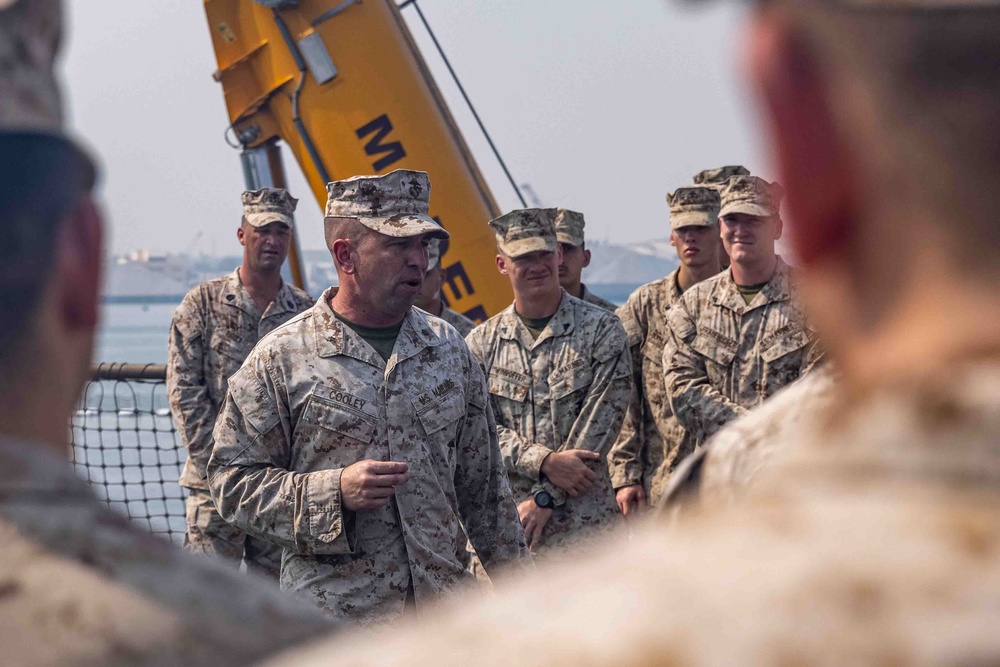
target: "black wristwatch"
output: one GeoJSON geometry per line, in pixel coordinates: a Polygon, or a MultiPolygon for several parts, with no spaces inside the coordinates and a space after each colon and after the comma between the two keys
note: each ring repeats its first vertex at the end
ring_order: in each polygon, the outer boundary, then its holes
{"type": "Polygon", "coordinates": [[[540,490],[534,496],[534,502],[539,508],[548,509],[554,509],[555,505],[554,500],[551,494],[544,490],[540,490]]]}

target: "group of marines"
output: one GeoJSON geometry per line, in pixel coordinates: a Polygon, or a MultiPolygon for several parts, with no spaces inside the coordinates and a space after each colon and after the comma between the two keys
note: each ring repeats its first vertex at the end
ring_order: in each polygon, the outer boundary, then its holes
{"type": "Polygon", "coordinates": [[[620,309],[586,289],[580,274],[592,257],[585,244],[583,214],[568,209],[519,209],[488,222],[496,238],[498,271],[510,280],[515,302],[479,326],[443,303],[441,246],[449,234],[428,216],[430,184],[424,172],[398,170],[384,176],[357,177],[329,184],[324,233],[341,281],[315,301],[282,281],[279,268],[288,251],[296,201],[281,188],[244,192],[240,238],[245,261],[233,274],[201,284],[186,295],[171,324],[167,380],[171,406],[190,454],[180,483],[189,490],[187,544],[192,551],[221,557],[280,580],[282,588],[307,597],[336,619],[367,624],[396,617],[470,581],[472,572],[483,581],[533,562],[564,562],[625,527],[625,518],[660,502],[674,467],[726,425],[814,368],[821,356],[795,293],[791,271],[774,250],[781,233],[781,188],[737,166],[702,171],[691,185],[669,194],[670,232],[681,265],[667,277],[639,288],[620,309]]]}
{"type": "Polygon", "coordinates": [[[330,183],[323,229],[340,279],[316,301],[280,280],[296,202],[283,190],[244,194],[243,263],[232,275],[196,287],[180,307],[170,332],[171,402],[190,453],[181,483],[190,489],[188,545],[279,578],[283,591],[216,558],[194,558],[112,513],[68,462],[66,428],[88,374],[99,310],[103,228],[93,159],[64,131],[53,64],[61,37],[58,0],[0,0],[0,314],[0,634],[7,663],[23,665],[309,665],[824,664],[994,664],[1000,662],[1000,321],[998,200],[1000,4],[993,0],[768,0],[749,9],[745,66],[769,123],[780,188],[745,173],[709,172],[669,196],[671,233],[682,264],[673,275],[639,289],[615,315],[593,301],[575,278],[559,285],[560,262],[587,263],[580,216],[567,211],[527,208],[493,219],[499,269],[514,287],[511,307],[462,335],[433,284],[447,232],[428,216],[429,182],[423,172],[403,171],[330,183]],[[773,252],[783,226],[778,204],[794,219],[795,274],[773,252]],[[624,520],[646,504],[669,509],[623,535],[624,520]],[[476,582],[472,572],[490,577],[496,594],[443,594],[476,582]],[[386,629],[372,623],[402,617],[386,629]]]}

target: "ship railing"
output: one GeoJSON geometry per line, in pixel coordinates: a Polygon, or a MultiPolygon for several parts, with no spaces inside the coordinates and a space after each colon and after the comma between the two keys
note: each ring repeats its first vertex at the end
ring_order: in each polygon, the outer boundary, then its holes
{"type": "Polygon", "coordinates": [[[73,460],[79,474],[93,485],[96,491],[111,507],[153,533],[180,544],[185,534],[185,491],[177,484],[186,453],[170,413],[166,388],[166,369],[164,365],[144,364],[103,363],[92,367],[92,372],[72,419],[71,430],[73,460]]]}

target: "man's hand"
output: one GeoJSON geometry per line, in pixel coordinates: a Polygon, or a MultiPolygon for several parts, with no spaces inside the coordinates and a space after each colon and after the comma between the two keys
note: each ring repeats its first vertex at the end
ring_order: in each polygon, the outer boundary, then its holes
{"type": "Polygon", "coordinates": [[[341,475],[341,506],[352,511],[362,511],[379,509],[389,504],[393,495],[395,487],[403,484],[409,479],[408,464],[401,462],[365,460],[353,464],[344,469],[341,475]]]}
{"type": "Polygon", "coordinates": [[[535,502],[533,498],[528,498],[518,505],[518,514],[523,526],[529,549],[533,554],[535,551],[535,547],[541,544],[541,538],[544,528],[551,516],[553,510],[539,507],[535,502]]]}
{"type": "Polygon", "coordinates": [[[541,471],[547,479],[574,498],[584,493],[593,485],[597,478],[596,473],[587,466],[586,461],[599,461],[600,457],[599,453],[578,449],[573,449],[552,453],[546,456],[541,465],[541,471]]]}
{"type": "Polygon", "coordinates": [[[623,515],[627,517],[631,514],[636,514],[647,508],[647,503],[646,496],[642,484],[637,484],[619,488],[616,494],[616,499],[619,507],[623,515]]]}

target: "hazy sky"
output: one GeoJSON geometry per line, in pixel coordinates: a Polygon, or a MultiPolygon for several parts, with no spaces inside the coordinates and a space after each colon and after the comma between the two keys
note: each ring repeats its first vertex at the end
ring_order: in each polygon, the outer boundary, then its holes
{"type": "MultiPolygon", "coordinates": [[[[588,237],[624,242],[663,237],[667,228],[666,191],[688,184],[692,174],[704,168],[736,163],[767,173],[756,122],[732,59],[739,43],[740,3],[707,3],[707,8],[694,8],[675,0],[421,0],[421,5],[518,183],[529,183],[545,205],[574,208],[586,213],[588,237]]],[[[116,253],[142,247],[159,252],[235,253],[243,180],[237,153],[222,138],[228,121],[220,85],[211,78],[216,65],[201,2],[194,0],[103,0],[99,3],[69,0],[70,32],[63,63],[71,124],[98,153],[105,173],[103,196],[111,227],[110,249],[116,253]]],[[[502,209],[516,208],[518,203],[410,8],[403,11],[502,209]]],[[[286,160],[292,192],[301,199],[297,219],[304,248],[322,248],[321,213],[289,153],[286,160]]]]}

